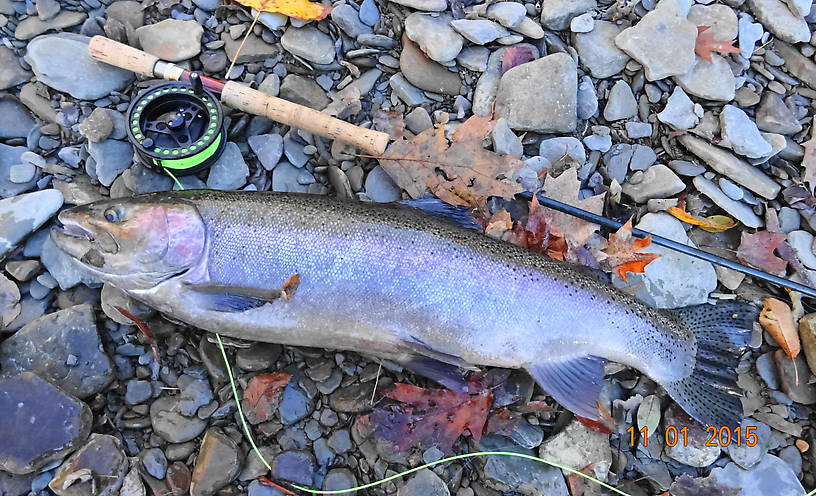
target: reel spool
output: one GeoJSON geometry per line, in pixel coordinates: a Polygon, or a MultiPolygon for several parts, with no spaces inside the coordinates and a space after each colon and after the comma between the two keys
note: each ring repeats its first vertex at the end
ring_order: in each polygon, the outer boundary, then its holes
{"type": "Polygon", "coordinates": [[[152,87],[135,98],[128,110],[128,137],[142,162],[152,169],[177,175],[187,175],[196,173],[210,166],[217,160],[224,148],[227,140],[224,128],[223,110],[217,98],[202,87],[199,79],[194,77],[192,85],[182,82],[172,82],[152,87]]]}

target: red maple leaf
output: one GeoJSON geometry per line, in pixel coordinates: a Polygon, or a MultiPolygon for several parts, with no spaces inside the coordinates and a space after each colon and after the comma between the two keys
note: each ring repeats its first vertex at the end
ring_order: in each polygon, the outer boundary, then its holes
{"type": "Polygon", "coordinates": [[[713,62],[710,52],[715,51],[721,54],[736,53],[741,53],[740,49],[733,46],[734,40],[726,42],[722,41],[718,41],[714,39],[714,34],[710,32],[705,32],[711,27],[707,26],[698,26],[698,35],[696,39],[695,49],[695,53],[709,62],[713,62]]]}
{"type": "Polygon", "coordinates": [[[750,234],[743,232],[741,236],[741,241],[736,254],[738,259],[742,262],[754,267],[776,275],[784,275],[787,264],[785,260],[781,259],[774,254],[774,250],[781,245],[786,238],[785,234],[768,231],[768,230],[750,234]]]}
{"type": "Polygon", "coordinates": [[[257,375],[250,380],[244,392],[243,401],[243,407],[248,421],[254,425],[271,419],[280,402],[283,390],[287,385],[292,377],[288,374],[283,372],[275,372],[270,374],[257,375]]]}
{"type": "Polygon", "coordinates": [[[450,452],[455,441],[467,429],[473,438],[478,442],[482,434],[492,402],[492,393],[487,389],[471,388],[477,391],[472,394],[456,392],[448,389],[428,389],[406,384],[397,383],[391,388],[383,391],[383,395],[402,404],[389,407],[377,408],[370,414],[359,419],[357,427],[391,443],[401,452],[417,446],[424,450],[434,445],[444,452],[450,452]]]}

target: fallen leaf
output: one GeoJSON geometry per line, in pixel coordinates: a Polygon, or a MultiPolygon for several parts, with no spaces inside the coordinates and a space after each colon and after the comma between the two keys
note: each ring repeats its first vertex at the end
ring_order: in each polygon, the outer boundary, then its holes
{"type": "Polygon", "coordinates": [[[401,452],[414,447],[425,449],[434,446],[447,453],[451,451],[454,442],[467,429],[476,442],[480,440],[492,402],[492,393],[484,388],[474,394],[460,393],[447,389],[428,389],[406,384],[396,383],[393,387],[383,391],[383,395],[402,404],[379,408],[362,418],[360,423],[377,436],[391,443],[401,452]]]}
{"type": "Polygon", "coordinates": [[[501,74],[504,74],[508,70],[514,67],[534,60],[534,55],[531,48],[526,46],[514,46],[505,50],[502,56],[501,63],[501,74]]]}
{"type": "Polygon", "coordinates": [[[519,407],[518,406],[517,410],[522,413],[539,413],[550,412],[554,409],[544,401],[532,401],[519,407]]]}
{"type": "Polygon", "coordinates": [[[332,6],[326,6],[306,0],[235,0],[240,4],[257,10],[261,12],[269,12],[278,13],[304,20],[323,20],[332,10],[332,6]]]}
{"type": "Polygon", "coordinates": [[[626,282],[626,272],[643,273],[647,265],[660,256],[659,254],[647,253],[639,253],[639,251],[651,245],[651,236],[642,239],[634,238],[632,234],[631,218],[615,233],[610,234],[606,248],[600,252],[605,257],[600,260],[602,266],[617,273],[620,278],[626,282]]]}
{"type": "Polygon", "coordinates": [[[741,241],[736,254],[740,261],[758,269],[780,276],[784,275],[787,264],[787,262],[774,254],[774,250],[786,239],[786,235],[781,233],[776,233],[768,231],[761,231],[751,234],[742,231],[741,237],[741,241]]]}
{"type": "Polygon", "coordinates": [[[445,189],[449,186],[459,190],[470,190],[476,197],[500,196],[508,199],[523,189],[513,178],[513,174],[525,165],[523,161],[504,155],[498,155],[483,148],[482,139],[493,129],[490,119],[473,116],[458,127],[449,144],[446,138],[443,126],[426,130],[410,140],[395,141],[382,156],[377,157],[381,165],[398,186],[407,192],[410,197],[418,198],[430,187],[445,189]]]}
{"type": "Polygon", "coordinates": [[[546,217],[550,211],[540,205],[535,194],[530,204],[528,219],[524,228],[526,249],[545,254],[551,258],[562,260],[566,259],[566,254],[568,247],[566,240],[560,230],[552,228],[546,217]]]}
{"type": "Polygon", "coordinates": [[[121,307],[116,306],[115,309],[121,314],[132,321],[140,330],[148,340],[157,364],[161,365],[161,362],[156,344],[148,325],[142,320],[137,317],[130,312],[121,307]]]}
{"type": "MultiPolygon", "coordinates": [[[[599,215],[603,214],[604,195],[602,194],[579,200],[579,192],[581,183],[577,176],[577,168],[569,168],[557,177],[547,176],[543,188],[547,197],[585,210],[599,215]]],[[[551,230],[555,230],[563,235],[566,240],[576,245],[584,245],[599,228],[598,224],[593,224],[568,214],[544,207],[544,216],[551,230]]]]}
{"type": "Polygon", "coordinates": [[[803,174],[802,180],[809,185],[808,191],[812,193],[816,184],[816,118],[814,118],[811,129],[811,138],[802,144],[804,151],[804,155],[801,164],[804,171],[803,174]]]}
{"type": "Polygon", "coordinates": [[[484,433],[492,433],[506,436],[510,436],[521,420],[520,416],[513,413],[506,408],[501,408],[491,414],[488,418],[484,433]]]}
{"type": "Polygon", "coordinates": [[[258,375],[252,378],[249,382],[245,390],[242,402],[245,415],[250,424],[256,424],[267,421],[272,419],[281,399],[281,395],[291,378],[289,374],[282,372],[274,372],[274,373],[258,375]]]}
{"type": "Polygon", "coordinates": [[[741,53],[740,49],[733,46],[734,41],[716,41],[712,32],[706,32],[711,27],[707,26],[697,26],[698,34],[696,40],[695,49],[695,53],[709,62],[713,62],[710,53],[712,50],[724,55],[730,53],[741,53]]]}
{"type": "Polygon", "coordinates": [[[703,229],[710,232],[723,232],[736,226],[737,222],[729,217],[722,215],[713,215],[705,218],[696,216],[686,212],[682,206],[667,208],[666,212],[685,223],[699,226],[703,229]]]}
{"type": "Polygon", "coordinates": [[[775,298],[765,298],[763,302],[763,308],[759,316],[759,321],[762,326],[773,338],[787,356],[792,360],[796,358],[801,350],[801,346],[795,322],[790,307],[785,303],[775,298]]]}
{"type": "Polygon", "coordinates": [[[513,229],[513,223],[510,214],[507,210],[502,209],[491,217],[485,229],[485,234],[495,239],[502,239],[505,233],[513,229]]]}
{"type": "Polygon", "coordinates": [[[372,122],[376,130],[387,133],[392,140],[402,139],[405,126],[405,122],[401,114],[396,112],[388,112],[381,110],[377,110],[372,115],[372,122]]]}
{"type": "Polygon", "coordinates": [[[642,430],[645,428],[648,436],[657,433],[657,429],[661,418],[661,409],[660,400],[657,395],[652,394],[645,397],[638,407],[636,419],[638,428],[642,430]]]}

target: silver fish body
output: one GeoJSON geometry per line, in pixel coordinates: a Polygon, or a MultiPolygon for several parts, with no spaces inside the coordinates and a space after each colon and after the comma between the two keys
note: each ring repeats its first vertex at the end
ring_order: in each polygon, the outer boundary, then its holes
{"type": "MultiPolygon", "coordinates": [[[[347,349],[409,362],[414,356],[455,365],[480,365],[526,369],[554,398],[579,415],[595,418],[605,359],[636,367],[664,386],[689,413],[708,425],[736,424],[742,418],[733,378],[737,355],[746,344],[751,310],[740,304],[695,307],[674,311],[657,311],[599,281],[591,271],[544,257],[401,205],[374,205],[308,195],[197,191],[153,194],[119,201],[126,211],[130,202],[188,205],[198,213],[202,228],[184,227],[184,233],[203,231],[199,258],[186,269],[146,287],[124,288],[129,294],[166,314],[199,328],[238,338],[302,346],[347,349]],[[301,279],[293,296],[247,305],[265,292],[275,290],[296,274],[301,279]]],[[[68,211],[59,218],[68,225],[82,223],[68,211]]],[[[110,282],[122,287],[122,278],[110,282]]]]}

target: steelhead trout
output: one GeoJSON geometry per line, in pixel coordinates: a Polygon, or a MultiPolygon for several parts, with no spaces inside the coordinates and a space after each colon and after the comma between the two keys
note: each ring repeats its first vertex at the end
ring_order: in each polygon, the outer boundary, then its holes
{"type": "Polygon", "coordinates": [[[351,350],[393,359],[442,382],[454,367],[490,366],[526,369],[553,398],[580,417],[599,418],[598,402],[606,359],[636,368],[658,382],[692,417],[709,426],[737,426],[743,416],[734,370],[747,344],[756,312],[751,305],[734,302],[667,310],[654,309],[599,281],[591,270],[557,261],[481,234],[466,213],[433,200],[389,205],[342,201],[323,196],[251,192],[185,191],[156,193],[92,203],[60,212],[61,225],[50,233],[58,246],[92,274],[167,315],[201,329],[243,339],[302,346],[351,350]],[[300,277],[298,289],[283,287],[296,279],[300,277]]]}

